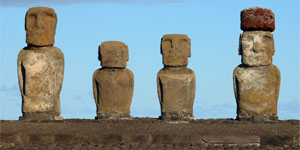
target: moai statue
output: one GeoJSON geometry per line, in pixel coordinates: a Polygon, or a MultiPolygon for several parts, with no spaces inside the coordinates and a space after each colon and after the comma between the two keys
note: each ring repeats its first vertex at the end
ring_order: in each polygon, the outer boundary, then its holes
{"type": "Polygon", "coordinates": [[[237,106],[237,119],[241,120],[256,121],[262,122],[267,121],[274,121],[278,120],[277,111],[277,104],[280,86],[280,71],[276,66],[272,64],[272,57],[275,53],[273,36],[271,32],[275,30],[275,17],[271,10],[262,8],[255,7],[253,8],[246,9],[241,12],[241,29],[245,32],[240,35],[239,48],[239,53],[242,57],[242,64],[236,67],[233,74],[234,90],[237,106]]]}
{"type": "Polygon", "coordinates": [[[60,94],[62,86],[64,73],[64,56],[61,50],[57,47],[53,46],[57,20],[57,17],[54,9],[45,7],[33,7],[28,10],[26,14],[25,21],[26,38],[27,46],[20,51],[18,55],[18,60],[17,64],[18,68],[18,75],[19,83],[22,99],[22,111],[23,115],[18,119],[23,120],[59,120],[63,119],[60,115],[60,94]]]}
{"type": "Polygon", "coordinates": [[[161,107],[161,114],[160,118],[163,120],[189,120],[194,119],[193,114],[193,106],[195,94],[195,73],[191,69],[187,68],[188,63],[188,59],[191,55],[190,46],[190,40],[187,35],[181,34],[167,34],[162,37],[161,42],[161,53],[163,56],[163,60],[164,68],[159,71],[157,75],[157,86],[159,99],[161,107]]]}
{"type": "Polygon", "coordinates": [[[96,119],[126,119],[130,118],[130,107],[132,100],[134,88],[134,75],[130,70],[126,68],[128,59],[129,59],[128,48],[124,43],[117,41],[109,41],[101,43],[99,47],[98,58],[101,63],[102,68],[96,70],[93,75],[93,93],[97,108],[97,114],[96,119]]]}

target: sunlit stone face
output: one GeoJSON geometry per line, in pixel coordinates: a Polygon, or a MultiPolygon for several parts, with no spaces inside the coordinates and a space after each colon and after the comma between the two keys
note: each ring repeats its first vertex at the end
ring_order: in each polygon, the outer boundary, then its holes
{"type": "Polygon", "coordinates": [[[33,7],[28,10],[26,14],[25,22],[26,22],[25,26],[26,32],[26,40],[27,44],[38,46],[44,46],[53,45],[54,43],[55,30],[56,30],[57,17],[55,12],[54,9],[45,7],[33,7]]]}
{"type": "Polygon", "coordinates": [[[274,48],[274,41],[273,36],[270,32],[266,31],[248,31],[241,34],[240,39],[239,54],[242,55],[242,63],[248,66],[261,66],[268,65],[272,64],[272,55],[273,57],[275,51],[274,48]]]}
{"type": "Polygon", "coordinates": [[[104,67],[111,67],[124,68],[127,66],[127,62],[129,58],[127,45],[122,42],[116,41],[106,41],[108,42],[103,42],[99,47],[99,59],[101,62],[101,66],[104,67]]]}
{"type": "Polygon", "coordinates": [[[188,64],[188,57],[192,56],[191,55],[190,48],[190,40],[187,35],[181,34],[166,34],[168,35],[164,35],[161,41],[161,52],[163,56],[163,64],[166,66],[184,66],[188,64]]]}

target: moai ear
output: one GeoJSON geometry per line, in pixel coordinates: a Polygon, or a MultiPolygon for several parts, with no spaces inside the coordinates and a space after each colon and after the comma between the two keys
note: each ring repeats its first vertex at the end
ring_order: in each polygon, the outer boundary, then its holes
{"type": "Polygon", "coordinates": [[[129,52],[128,45],[125,45],[125,50],[126,48],[125,55],[126,61],[129,61],[129,52]]]}
{"type": "Polygon", "coordinates": [[[161,38],[160,47],[160,53],[163,55],[162,47],[163,37],[161,38]]]}
{"type": "Polygon", "coordinates": [[[273,34],[271,34],[273,40],[272,45],[271,51],[271,55],[274,56],[275,52],[275,46],[273,34]]]}
{"type": "Polygon", "coordinates": [[[191,57],[191,41],[189,37],[187,41],[188,43],[188,50],[189,48],[188,53],[188,57],[191,57]]]}
{"type": "Polygon", "coordinates": [[[98,50],[98,60],[101,61],[102,60],[101,55],[101,45],[99,45],[98,50]]]}
{"type": "Polygon", "coordinates": [[[242,55],[242,34],[241,33],[239,37],[239,41],[238,54],[241,55],[242,55]]]}

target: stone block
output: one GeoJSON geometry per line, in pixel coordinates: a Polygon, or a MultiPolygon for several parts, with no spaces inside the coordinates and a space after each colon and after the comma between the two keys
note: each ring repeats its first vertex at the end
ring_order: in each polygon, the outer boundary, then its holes
{"type": "Polygon", "coordinates": [[[260,144],[260,137],[257,135],[230,135],[226,134],[228,135],[203,135],[203,137],[202,138],[204,142],[211,144],[260,144]]]}
{"type": "Polygon", "coordinates": [[[62,87],[64,72],[64,56],[60,49],[51,45],[46,47],[40,47],[36,49],[32,47],[28,47],[20,51],[18,57],[18,73],[19,85],[22,98],[22,108],[23,116],[19,119],[30,120],[61,120],[62,118],[60,115],[60,92],[62,87]]]}
{"type": "Polygon", "coordinates": [[[242,55],[242,62],[244,65],[251,66],[260,66],[271,65],[272,63],[272,56],[273,56],[275,52],[273,34],[268,31],[247,31],[240,35],[240,37],[239,54],[242,55]]]}
{"type": "Polygon", "coordinates": [[[235,68],[234,75],[234,87],[235,95],[238,107],[238,114],[249,114],[253,115],[264,114],[277,114],[277,103],[279,94],[280,82],[280,72],[276,66],[272,65],[257,67],[246,67],[241,65],[235,68]]]}
{"type": "Polygon", "coordinates": [[[25,19],[26,39],[27,44],[31,45],[40,46],[46,46],[53,45],[54,43],[55,30],[56,30],[57,17],[55,12],[54,9],[45,7],[34,7],[32,8],[31,8],[27,11],[25,19]]]}
{"type": "Polygon", "coordinates": [[[164,120],[189,120],[193,118],[193,106],[195,94],[196,83],[195,78],[195,74],[192,70],[185,67],[181,68],[173,67],[165,68],[160,70],[157,75],[157,84],[158,92],[161,108],[161,118],[164,120]]]}
{"type": "Polygon", "coordinates": [[[128,46],[122,42],[116,41],[108,41],[101,43],[101,45],[99,47],[99,59],[101,62],[101,66],[104,67],[113,68],[111,67],[124,68],[127,66],[127,62],[129,58],[128,50],[128,46]]]}
{"type": "Polygon", "coordinates": [[[252,7],[254,8],[243,9],[245,10],[241,11],[241,29],[244,31],[253,31],[258,30],[269,31],[271,32],[275,30],[275,16],[271,10],[269,9],[262,8],[256,7],[252,7]]]}
{"type": "Polygon", "coordinates": [[[191,55],[190,46],[190,40],[188,36],[184,34],[167,34],[163,36],[161,40],[161,53],[163,56],[163,64],[166,66],[186,66],[188,63],[188,57],[192,56],[191,55]]]}
{"type": "Polygon", "coordinates": [[[111,119],[124,118],[124,117],[128,118],[130,115],[130,106],[132,101],[134,86],[134,76],[132,72],[128,69],[124,68],[124,69],[117,68],[113,69],[106,68],[102,68],[95,71],[93,77],[93,85],[94,97],[97,107],[97,119],[111,119]]]}

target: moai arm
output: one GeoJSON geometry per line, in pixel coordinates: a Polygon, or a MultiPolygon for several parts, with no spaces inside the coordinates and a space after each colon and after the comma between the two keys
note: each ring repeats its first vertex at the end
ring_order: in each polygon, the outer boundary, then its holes
{"type": "Polygon", "coordinates": [[[22,52],[23,51],[21,51],[18,56],[17,64],[18,78],[21,95],[24,96],[24,88],[23,90],[24,86],[24,81],[23,83],[24,79],[23,74],[22,72],[22,69],[24,69],[22,65],[22,58],[21,60],[22,56],[21,58],[22,52]]]}
{"type": "MultiPolygon", "coordinates": [[[[130,76],[130,78],[133,80],[130,80],[130,84],[133,86],[131,87],[134,87],[134,76],[133,72],[128,69],[130,76]]],[[[132,88],[131,92],[130,93],[130,98],[132,101],[134,90],[134,88],[132,88]]]]}
{"type": "Polygon", "coordinates": [[[62,52],[58,49],[59,50],[59,54],[58,52],[60,58],[59,62],[60,61],[58,68],[57,77],[57,83],[56,83],[58,88],[57,91],[58,89],[57,93],[60,93],[62,88],[63,81],[64,75],[64,56],[62,52]]]}
{"type": "Polygon", "coordinates": [[[193,104],[194,102],[195,96],[196,92],[195,94],[196,90],[196,77],[194,71],[193,73],[192,79],[193,83],[192,81],[192,86],[191,86],[193,90],[191,90],[192,94],[191,92],[192,95],[193,104]]]}
{"type": "MultiPolygon", "coordinates": [[[[276,73],[277,79],[276,95],[276,104],[278,101],[280,88],[281,76],[280,71],[275,65],[271,65],[274,67],[276,73]]],[[[276,105],[277,107],[277,104],[276,105]]]]}
{"type": "Polygon", "coordinates": [[[158,96],[160,104],[163,102],[161,102],[162,100],[162,95],[161,86],[161,82],[159,77],[160,73],[158,73],[157,76],[157,91],[158,89],[157,93],[158,91],[158,96]]]}
{"type": "Polygon", "coordinates": [[[235,97],[236,101],[238,101],[237,88],[236,84],[238,84],[236,82],[237,78],[236,80],[236,75],[238,68],[239,67],[236,67],[233,73],[233,84],[235,97]]]}
{"type": "Polygon", "coordinates": [[[98,101],[98,91],[97,86],[96,75],[98,70],[96,70],[93,75],[93,80],[92,78],[93,82],[93,93],[95,102],[97,107],[98,107],[99,102],[98,101]]]}

